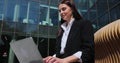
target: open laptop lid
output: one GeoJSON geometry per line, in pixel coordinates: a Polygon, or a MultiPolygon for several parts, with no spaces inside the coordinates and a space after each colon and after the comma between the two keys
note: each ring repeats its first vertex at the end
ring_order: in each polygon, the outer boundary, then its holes
{"type": "Polygon", "coordinates": [[[28,37],[30,38],[27,38],[13,42],[10,43],[10,46],[18,59],[20,63],[43,63],[43,61],[42,56],[41,56],[39,51],[38,50],[37,46],[34,42],[32,38],[33,37],[28,37]]]}

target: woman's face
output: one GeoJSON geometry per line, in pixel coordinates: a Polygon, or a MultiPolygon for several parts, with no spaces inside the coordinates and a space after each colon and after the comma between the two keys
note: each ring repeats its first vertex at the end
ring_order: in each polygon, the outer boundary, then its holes
{"type": "Polygon", "coordinates": [[[65,4],[60,4],[59,7],[59,12],[62,19],[66,21],[70,21],[71,17],[73,17],[71,8],[67,5],[65,4]]]}

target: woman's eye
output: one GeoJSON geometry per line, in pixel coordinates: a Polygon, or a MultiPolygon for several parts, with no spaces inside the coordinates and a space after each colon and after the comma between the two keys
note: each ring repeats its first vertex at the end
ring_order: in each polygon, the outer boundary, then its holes
{"type": "Polygon", "coordinates": [[[62,11],[65,11],[67,9],[64,7],[63,6],[62,11]]]}
{"type": "Polygon", "coordinates": [[[64,7],[58,10],[59,12],[64,11],[67,9],[64,7]]]}

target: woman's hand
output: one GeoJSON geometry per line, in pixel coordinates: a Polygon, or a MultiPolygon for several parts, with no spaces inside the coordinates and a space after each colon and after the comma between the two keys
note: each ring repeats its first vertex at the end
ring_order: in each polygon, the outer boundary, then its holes
{"type": "Polygon", "coordinates": [[[75,57],[77,56],[71,55],[73,56],[69,56],[65,58],[61,59],[56,57],[50,56],[47,57],[42,60],[46,63],[68,63],[79,62],[79,58],[75,57]]]}
{"type": "Polygon", "coordinates": [[[45,58],[42,60],[46,63],[70,63],[66,61],[66,60],[55,57],[49,56],[45,58]]]}

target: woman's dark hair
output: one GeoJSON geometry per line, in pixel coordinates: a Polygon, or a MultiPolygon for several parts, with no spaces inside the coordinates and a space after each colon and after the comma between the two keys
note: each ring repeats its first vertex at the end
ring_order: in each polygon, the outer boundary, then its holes
{"type": "MultiPolygon", "coordinates": [[[[65,4],[69,6],[72,10],[73,17],[77,20],[82,19],[82,17],[77,10],[74,3],[70,0],[63,0],[58,4],[60,5],[61,4],[65,4]]],[[[61,24],[65,22],[61,17],[61,24]]]]}

